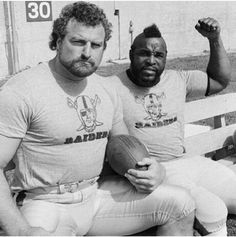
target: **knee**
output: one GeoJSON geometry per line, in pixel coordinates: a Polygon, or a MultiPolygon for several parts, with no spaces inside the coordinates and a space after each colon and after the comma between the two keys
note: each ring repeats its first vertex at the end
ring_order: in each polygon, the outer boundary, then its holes
{"type": "Polygon", "coordinates": [[[196,219],[194,223],[194,226],[198,231],[201,235],[207,235],[216,233],[220,231],[225,227],[228,213],[227,208],[225,204],[222,200],[217,197],[216,198],[213,202],[207,203],[205,205],[206,208],[203,211],[203,207],[200,211],[198,207],[196,213],[196,219]]]}
{"type": "Polygon", "coordinates": [[[175,235],[182,236],[193,236],[193,225],[194,221],[195,211],[191,212],[191,213],[180,220],[169,223],[168,223],[157,228],[157,234],[167,236],[165,235],[172,236],[177,236],[175,235]]]}
{"type": "MultiPolygon", "coordinates": [[[[176,221],[182,220],[184,218],[188,219],[191,221],[192,218],[190,214],[194,212],[195,210],[195,202],[188,191],[182,188],[173,186],[166,186],[167,194],[162,196],[163,198],[161,201],[161,208],[159,208],[158,213],[162,213],[165,218],[163,218],[166,224],[167,222],[172,223],[176,221]]],[[[158,195],[160,200],[160,193],[158,193],[158,188],[154,195],[158,195]]]]}
{"type": "Polygon", "coordinates": [[[196,214],[197,218],[203,222],[214,223],[221,222],[222,220],[226,220],[228,212],[225,203],[218,197],[214,195],[204,195],[202,192],[202,197],[205,196],[205,198],[200,199],[202,198],[196,198],[195,203],[196,201],[196,214]],[[208,196],[208,199],[205,199],[207,198],[208,196]]]}
{"type": "Polygon", "coordinates": [[[171,190],[173,190],[172,194],[169,193],[169,199],[167,199],[168,205],[170,209],[171,211],[172,209],[172,217],[177,220],[181,220],[181,219],[186,217],[190,215],[195,209],[196,208],[194,199],[192,197],[188,191],[182,188],[178,187],[175,187],[171,190]]]}

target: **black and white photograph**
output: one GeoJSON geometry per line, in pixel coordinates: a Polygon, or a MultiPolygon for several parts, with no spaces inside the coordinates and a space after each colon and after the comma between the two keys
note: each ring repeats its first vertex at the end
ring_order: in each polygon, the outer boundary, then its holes
{"type": "Polygon", "coordinates": [[[130,1],[118,0],[86,1],[0,1],[0,236],[236,236],[236,1],[130,1]]]}

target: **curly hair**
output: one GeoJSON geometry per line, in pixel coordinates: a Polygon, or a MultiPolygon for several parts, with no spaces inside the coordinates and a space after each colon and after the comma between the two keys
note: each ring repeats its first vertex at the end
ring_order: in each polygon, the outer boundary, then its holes
{"type": "Polygon", "coordinates": [[[57,41],[60,37],[62,40],[65,36],[67,32],[66,33],[66,28],[68,23],[71,19],[75,19],[77,22],[81,22],[87,26],[91,26],[93,27],[101,24],[104,28],[105,32],[104,49],[106,48],[107,42],[111,37],[111,33],[112,31],[111,29],[112,25],[107,19],[105,14],[102,9],[98,7],[94,4],[82,1],[78,1],[80,2],[74,2],[76,3],[66,5],[62,10],[59,16],[53,23],[53,29],[50,38],[49,46],[51,50],[56,50],[57,42],[57,41]]]}

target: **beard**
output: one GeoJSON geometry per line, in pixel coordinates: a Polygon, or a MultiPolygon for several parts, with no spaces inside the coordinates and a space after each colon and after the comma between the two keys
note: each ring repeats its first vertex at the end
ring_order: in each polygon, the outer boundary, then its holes
{"type": "Polygon", "coordinates": [[[162,73],[164,70],[164,68],[157,70],[149,72],[145,71],[145,67],[141,68],[138,68],[136,67],[131,63],[132,74],[134,78],[133,79],[135,84],[142,87],[150,87],[154,86],[160,82],[160,77],[162,73]]]}
{"type": "Polygon", "coordinates": [[[95,61],[92,59],[91,58],[87,60],[81,59],[82,58],[71,60],[72,61],[67,61],[62,58],[60,54],[59,57],[59,59],[61,64],[72,74],[77,77],[86,77],[92,74],[96,71],[98,67],[95,65],[95,61]]]}

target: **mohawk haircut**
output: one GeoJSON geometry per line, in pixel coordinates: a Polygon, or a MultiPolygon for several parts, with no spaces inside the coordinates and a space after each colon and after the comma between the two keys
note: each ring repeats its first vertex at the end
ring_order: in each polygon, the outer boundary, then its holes
{"type": "Polygon", "coordinates": [[[143,31],[143,33],[146,39],[147,38],[158,37],[158,38],[162,37],[161,33],[156,25],[157,24],[153,24],[150,26],[146,27],[143,31]]]}
{"type": "Polygon", "coordinates": [[[133,44],[131,46],[131,51],[134,51],[136,47],[136,44],[139,39],[144,36],[144,38],[160,38],[162,37],[161,33],[156,25],[156,24],[153,23],[153,24],[145,28],[142,33],[137,36],[134,40],[133,44]]]}

